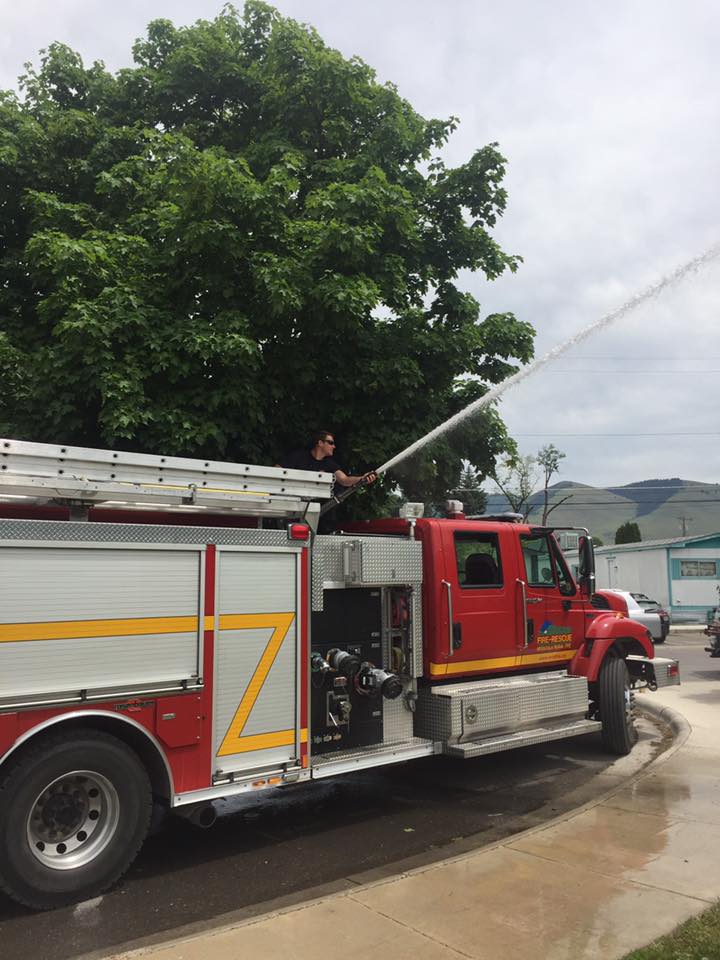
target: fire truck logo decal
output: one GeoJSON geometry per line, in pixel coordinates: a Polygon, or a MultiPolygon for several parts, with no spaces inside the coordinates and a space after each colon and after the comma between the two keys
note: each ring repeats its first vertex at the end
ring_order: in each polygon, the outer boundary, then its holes
{"type": "Polygon", "coordinates": [[[234,630],[271,628],[273,632],[270,637],[218,750],[218,756],[227,756],[242,752],[291,745],[295,739],[295,730],[271,731],[266,733],[243,737],[242,733],[289,629],[295,617],[295,613],[273,613],[271,614],[254,614],[220,615],[219,620],[219,630],[234,630]]]}
{"type": "Polygon", "coordinates": [[[537,651],[558,650],[566,649],[572,646],[572,633],[567,626],[553,624],[549,621],[545,621],[541,626],[540,633],[537,639],[537,651]]]}

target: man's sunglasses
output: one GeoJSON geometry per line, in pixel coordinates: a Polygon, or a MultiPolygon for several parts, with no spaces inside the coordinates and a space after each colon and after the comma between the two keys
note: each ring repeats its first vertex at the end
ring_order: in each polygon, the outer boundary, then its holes
{"type": "Polygon", "coordinates": [[[337,443],[333,440],[328,438],[323,442],[325,442],[331,445],[335,446],[336,444],[337,443]]]}

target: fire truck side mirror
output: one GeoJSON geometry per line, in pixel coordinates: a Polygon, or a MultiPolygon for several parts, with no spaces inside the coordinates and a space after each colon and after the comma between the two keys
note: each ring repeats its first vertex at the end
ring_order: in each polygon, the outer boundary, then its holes
{"type": "Polygon", "coordinates": [[[578,577],[580,589],[590,597],[594,591],[595,579],[595,570],[593,545],[591,536],[579,536],[578,547],[579,554],[578,577]]]}

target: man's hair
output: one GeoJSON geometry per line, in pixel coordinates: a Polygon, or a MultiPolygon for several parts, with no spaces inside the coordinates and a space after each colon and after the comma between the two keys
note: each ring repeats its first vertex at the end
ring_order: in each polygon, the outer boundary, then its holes
{"type": "Polygon", "coordinates": [[[311,448],[313,448],[319,443],[325,440],[327,436],[332,434],[334,431],[326,430],[317,430],[312,434],[311,441],[311,448]]]}

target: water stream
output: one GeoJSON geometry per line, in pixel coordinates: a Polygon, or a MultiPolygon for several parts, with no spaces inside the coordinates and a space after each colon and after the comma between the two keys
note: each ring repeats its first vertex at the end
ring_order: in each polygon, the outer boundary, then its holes
{"type": "Polygon", "coordinates": [[[640,306],[681,281],[689,274],[708,264],[720,255],[720,243],[682,265],[653,285],[634,296],[621,306],[585,327],[572,337],[509,377],[396,455],[378,468],[376,472],[380,475],[395,466],[496,400],[510,388],[528,377],[565,352],[595,333],[624,317],[640,306]]]}

